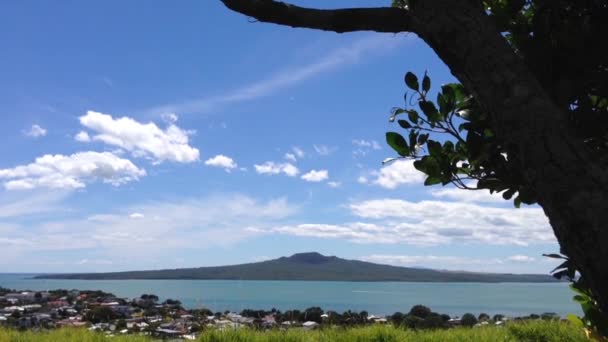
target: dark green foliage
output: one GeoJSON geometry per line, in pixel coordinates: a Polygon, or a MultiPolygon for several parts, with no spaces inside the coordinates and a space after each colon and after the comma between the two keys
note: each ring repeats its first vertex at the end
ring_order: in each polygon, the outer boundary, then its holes
{"type": "Polygon", "coordinates": [[[420,318],[425,319],[430,316],[432,312],[431,309],[425,306],[421,305],[416,305],[411,308],[409,315],[415,316],[420,318]]]}
{"type": "Polygon", "coordinates": [[[450,317],[447,315],[442,315],[434,312],[428,307],[421,305],[415,305],[410,310],[408,314],[404,314],[400,312],[397,312],[390,316],[390,320],[396,325],[402,326],[411,329],[432,329],[447,328],[450,317]]]}
{"type": "Polygon", "coordinates": [[[488,314],[484,313],[480,313],[478,317],[478,321],[482,322],[484,321],[488,321],[490,320],[490,316],[488,314]]]}
{"type": "Polygon", "coordinates": [[[577,273],[573,262],[566,256],[559,254],[544,254],[544,256],[556,259],[565,260],[551,272],[556,279],[567,279],[573,283],[569,286],[577,294],[572,298],[580,304],[584,314],[582,318],[571,315],[567,318],[575,324],[600,334],[603,336],[608,336],[608,314],[602,312],[589,287],[583,277],[576,277],[577,273]]]}
{"type": "MultiPolygon", "coordinates": [[[[479,273],[457,272],[449,272],[426,269],[410,268],[376,264],[362,261],[341,259],[333,256],[329,257],[314,253],[300,253],[293,256],[255,263],[227,266],[192,268],[167,270],[80,274],[50,275],[40,276],[40,278],[65,279],[214,279],[265,280],[324,280],[347,281],[394,281],[437,282],[545,282],[556,281],[549,275],[526,275],[479,273]]],[[[150,307],[150,313],[155,308],[150,307]]]]}
{"type": "Polygon", "coordinates": [[[476,317],[472,314],[470,313],[466,313],[462,316],[461,321],[462,326],[471,327],[478,323],[478,321],[476,317]]]}

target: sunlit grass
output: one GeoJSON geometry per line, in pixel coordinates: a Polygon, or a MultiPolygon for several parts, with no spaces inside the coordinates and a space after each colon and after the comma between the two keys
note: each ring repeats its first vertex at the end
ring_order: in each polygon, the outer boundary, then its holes
{"type": "MultiPolygon", "coordinates": [[[[258,331],[243,329],[222,331],[218,330],[207,330],[200,336],[199,341],[204,342],[340,342],[415,342],[498,341],[511,342],[530,341],[551,342],[588,341],[582,331],[567,323],[552,321],[532,321],[520,323],[510,323],[503,327],[458,328],[446,330],[422,331],[407,330],[388,326],[374,326],[351,328],[334,327],[311,331],[305,331],[301,329],[258,331]]],[[[135,342],[154,341],[149,337],[131,335],[121,335],[107,338],[103,333],[93,332],[83,329],[69,329],[65,328],[46,332],[21,332],[6,329],[0,330],[0,342],[27,342],[42,341],[65,342],[91,342],[102,341],[135,342]]]]}

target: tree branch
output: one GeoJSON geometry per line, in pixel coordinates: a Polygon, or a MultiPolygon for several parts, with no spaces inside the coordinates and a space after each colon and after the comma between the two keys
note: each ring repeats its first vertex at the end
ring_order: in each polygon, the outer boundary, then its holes
{"type": "Polygon", "coordinates": [[[388,7],[332,9],[325,10],[301,7],[273,0],[221,0],[229,9],[254,18],[260,21],[295,27],[309,28],[340,33],[359,31],[370,31],[395,33],[412,31],[410,13],[404,9],[388,7]]]}

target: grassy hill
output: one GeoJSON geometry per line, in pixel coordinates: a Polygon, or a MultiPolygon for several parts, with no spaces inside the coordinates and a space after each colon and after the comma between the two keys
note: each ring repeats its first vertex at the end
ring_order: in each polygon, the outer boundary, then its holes
{"type": "Polygon", "coordinates": [[[262,262],[225,266],[157,270],[99,273],[73,274],[57,274],[41,275],[36,278],[53,279],[79,279],[102,280],[143,279],[174,279],[271,280],[341,281],[397,281],[420,282],[555,282],[554,278],[548,275],[530,274],[508,274],[443,271],[429,269],[400,267],[339,258],[334,256],[326,256],[313,252],[295,254],[291,256],[262,262]]]}
{"type": "MultiPolygon", "coordinates": [[[[296,328],[285,331],[276,330],[268,331],[257,331],[245,329],[218,331],[220,330],[208,330],[201,334],[197,340],[201,342],[234,342],[238,341],[257,342],[308,342],[312,341],[345,342],[357,341],[362,342],[394,341],[407,342],[414,341],[419,342],[494,341],[513,342],[524,341],[569,342],[588,341],[583,331],[567,323],[556,321],[532,321],[520,323],[510,323],[503,327],[459,328],[444,330],[407,330],[390,326],[373,326],[342,329],[329,328],[311,331],[306,331],[296,328]]],[[[142,336],[127,335],[107,337],[102,333],[92,332],[85,329],[71,329],[67,328],[44,332],[34,332],[30,331],[22,332],[0,328],[0,341],[30,342],[37,341],[86,342],[98,341],[131,342],[146,342],[159,341],[142,336]]]]}

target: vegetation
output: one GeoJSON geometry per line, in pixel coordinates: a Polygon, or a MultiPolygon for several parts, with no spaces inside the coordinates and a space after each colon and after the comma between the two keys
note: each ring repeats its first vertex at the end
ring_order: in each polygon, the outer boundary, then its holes
{"type": "Polygon", "coordinates": [[[107,273],[44,275],[39,278],[68,279],[228,279],[251,280],[321,280],[344,281],[399,281],[422,282],[551,282],[556,280],[548,275],[524,275],[437,271],[428,269],[410,268],[376,264],[362,261],[341,259],[333,256],[329,257],[316,253],[301,253],[291,256],[262,262],[228,266],[208,267],[150,271],[140,271],[107,273]]]}
{"type": "MultiPolygon", "coordinates": [[[[347,328],[330,328],[319,330],[307,331],[300,329],[260,331],[246,329],[230,330],[207,330],[203,332],[198,340],[204,342],[301,342],[324,341],[347,342],[356,341],[360,342],[419,341],[439,342],[462,341],[502,341],[506,342],[537,341],[543,341],[547,342],[556,341],[564,342],[587,341],[585,334],[580,330],[569,324],[556,321],[528,321],[508,324],[504,327],[457,328],[448,330],[438,330],[424,331],[377,325],[365,327],[347,328]]],[[[0,341],[13,342],[53,341],[60,342],[89,342],[106,341],[129,342],[145,342],[153,340],[142,336],[130,335],[107,338],[101,333],[91,332],[84,329],[62,329],[45,332],[20,332],[13,330],[0,330],[0,341]]]]}

